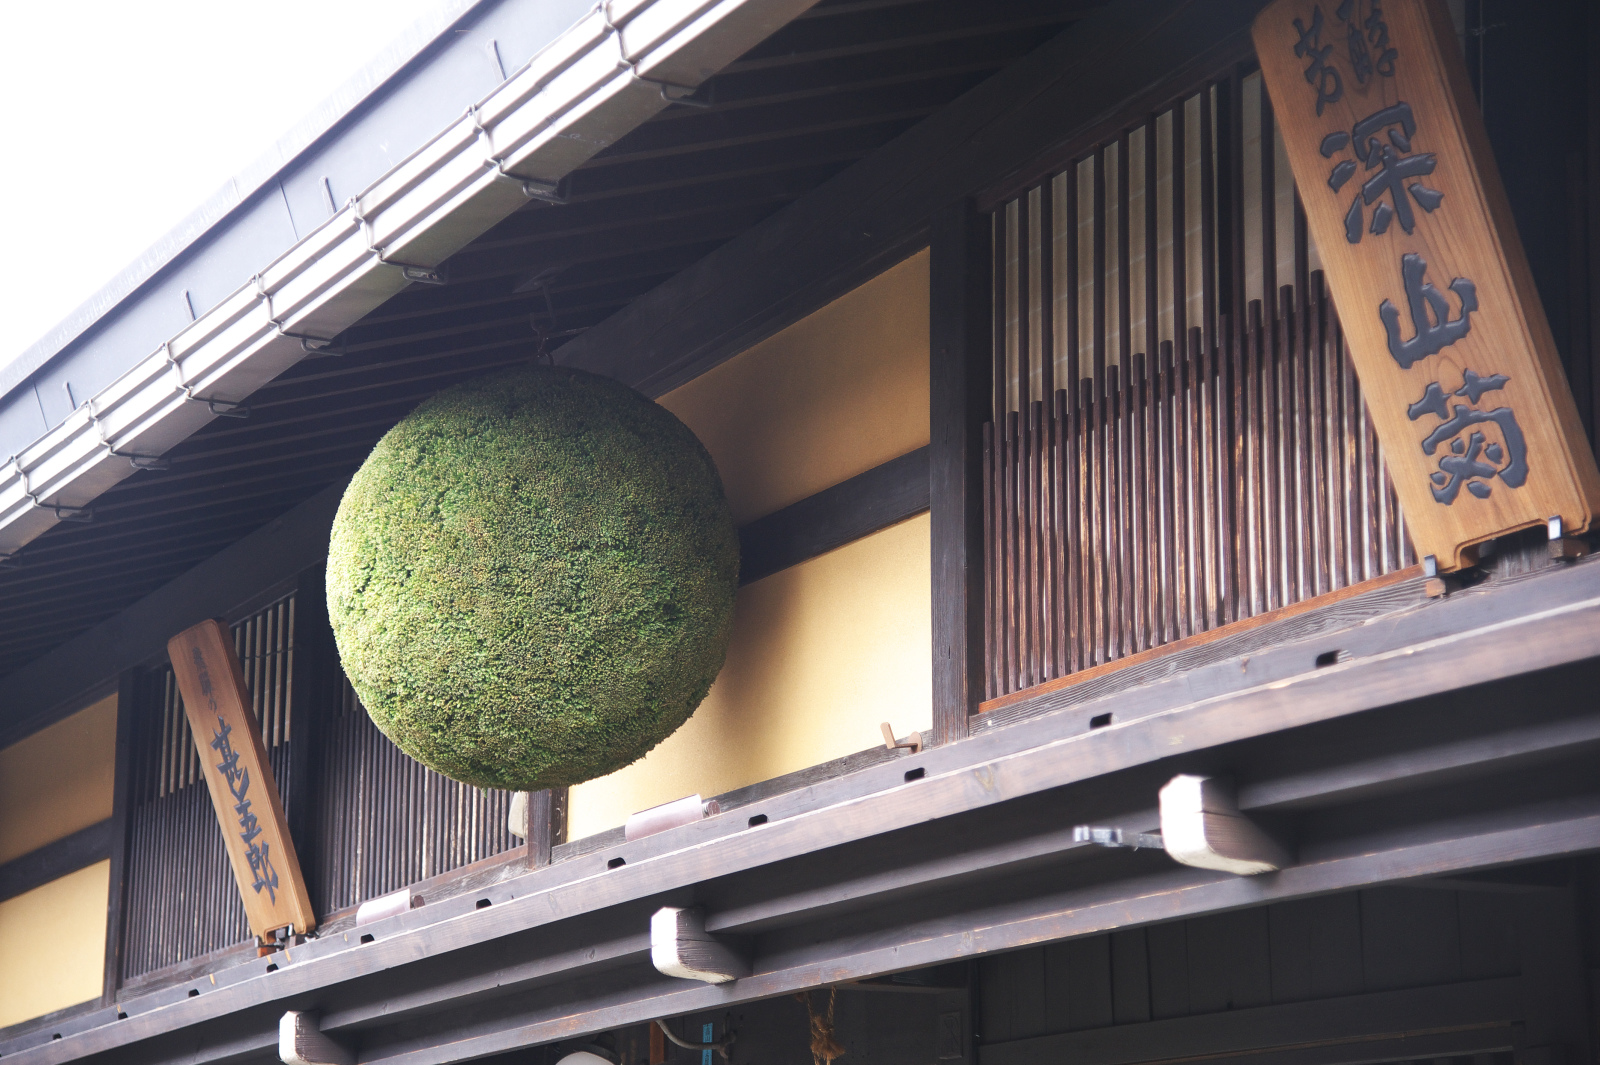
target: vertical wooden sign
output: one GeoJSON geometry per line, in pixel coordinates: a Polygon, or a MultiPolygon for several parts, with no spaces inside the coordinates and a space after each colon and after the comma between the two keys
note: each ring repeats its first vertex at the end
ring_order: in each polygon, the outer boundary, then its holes
{"type": "Polygon", "coordinates": [[[1259,14],[1252,31],[1263,77],[1356,368],[1417,552],[1449,571],[1474,561],[1473,544],[1559,516],[1567,533],[1586,531],[1600,505],[1600,480],[1517,234],[1443,0],[1277,0],[1259,14]]]}
{"type": "Polygon", "coordinates": [[[287,926],[302,934],[315,928],[315,918],[257,722],[251,710],[247,689],[228,626],[215,618],[189,628],[168,641],[168,651],[252,932],[259,937],[287,926]]]}

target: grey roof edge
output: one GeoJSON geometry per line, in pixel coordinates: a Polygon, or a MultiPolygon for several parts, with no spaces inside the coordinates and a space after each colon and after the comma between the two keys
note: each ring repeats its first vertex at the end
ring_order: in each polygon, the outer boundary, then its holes
{"type": "Polygon", "coordinates": [[[438,0],[437,7],[420,17],[261,154],[40,337],[9,362],[0,365],[0,398],[8,395],[172,263],[254,195],[270,185],[300,155],[315,146],[465,18],[494,0],[438,0]]]}

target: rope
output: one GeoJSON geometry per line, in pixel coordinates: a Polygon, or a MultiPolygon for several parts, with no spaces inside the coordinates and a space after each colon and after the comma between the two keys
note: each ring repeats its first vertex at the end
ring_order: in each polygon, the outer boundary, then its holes
{"type": "Polygon", "coordinates": [[[834,1022],[837,989],[830,987],[828,1005],[825,1013],[819,1015],[813,1008],[810,992],[797,993],[795,997],[804,1004],[807,1012],[810,1036],[810,1048],[815,1065],[830,1065],[836,1059],[845,1055],[845,1049],[835,1037],[834,1022]]]}

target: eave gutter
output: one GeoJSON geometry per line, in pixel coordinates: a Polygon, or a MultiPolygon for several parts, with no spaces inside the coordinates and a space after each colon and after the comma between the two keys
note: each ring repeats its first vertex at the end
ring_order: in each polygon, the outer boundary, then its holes
{"type": "Polygon", "coordinates": [[[327,342],[534,197],[548,196],[566,175],[704,80],[808,8],[816,0],[605,0],[453,123],[226,298],[143,359],[0,468],[0,559],[9,556],[62,520],[84,518],[97,496],[160,456],[327,342]]]}

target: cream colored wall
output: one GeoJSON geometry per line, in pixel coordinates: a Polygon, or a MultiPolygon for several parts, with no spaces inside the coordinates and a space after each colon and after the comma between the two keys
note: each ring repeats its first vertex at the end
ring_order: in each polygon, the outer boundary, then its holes
{"type": "Polygon", "coordinates": [[[99,996],[102,989],[110,863],[107,859],[0,903],[0,1028],[99,996]]]}
{"type": "Polygon", "coordinates": [[[116,734],[116,697],[112,695],[0,751],[0,864],[104,820],[111,816],[116,734]]]}
{"type": "MultiPolygon", "coordinates": [[[[688,723],[635,765],[571,789],[568,834],[574,840],[621,824],[631,813],[696,792],[708,797],[881,744],[878,722],[889,719],[899,735],[931,727],[931,638],[929,522],[924,514],[741,588],[727,661],[708,697],[688,723]]],[[[737,521],[744,524],[928,443],[928,258],[923,252],[660,400],[696,432],[718,464],[737,521]]]]}
{"type": "Polygon", "coordinates": [[[694,430],[716,461],[737,522],[744,524],[928,443],[928,255],[923,251],[765,341],[658,400],[694,430]]]}
{"type": "MultiPolygon", "coordinates": [[[[0,903],[0,1027],[97,997],[102,991],[110,861],[102,861],[0,903]]],[[[114,694],[0,751],[0,863],[14,859],[110,817],[112,810],[117,704],[114,694]]]]}
{"type": "Polygon", "coordinates": [[[622,824],[631,813],[693,793],[708,797],[881,744],[878,722],[888,720],[899,734],[931,728],[931,637],[929,519],[921,515],[744,587],[736,603],[734,632],[726,664],[708,696],[688,723],[635,765],[572,789],[569,802],[569,837],[576,839],[622,824]]]}

